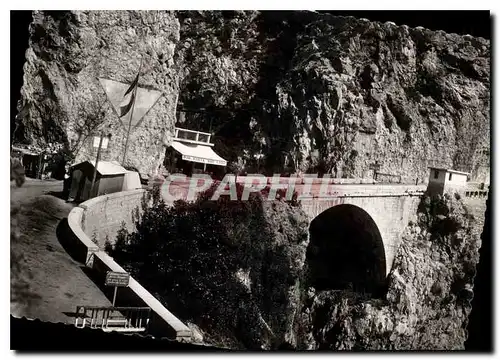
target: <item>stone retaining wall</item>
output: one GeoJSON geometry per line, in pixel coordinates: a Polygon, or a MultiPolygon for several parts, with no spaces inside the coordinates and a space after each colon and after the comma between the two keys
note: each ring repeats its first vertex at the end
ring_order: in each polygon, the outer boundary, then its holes
{"type": "MultiPolygon", "coordinates": [[[[141,203],[145,190],[140,189],[131,191],[115,193],[94,198],[73,209],[68,216],[68,224],[71,232],[68,236],[68,242],[71,248],[72,256],[77,260],[85,263],[99,284],[103,283],[107,271],[126,272],[123,268],[93,242],[91,236],[96,235],[100,246],[104,245],[104,239],[108,236],[110,240],[114,239],[121,223],[124,222],[129,230],[134,226],[132,213],[141,203]]],[[[152,311],[148,332],[155,337],[160,337],[174,338],[179,341],[192,341],[192,333],[190,329],[170,312],[152,295],[131,276],[128,287],[120,289],[120,298],[132,306],[149,306],[152,311]]]]}
{"type": "Polygon", "coordinates": [[[82,203],[79,207],[84,209],[82,218],[81,227],[84,232],[91,240],[96,241],[102,249],[106,241],[114,242],[119,229],[124,225],[129,232],[135,229],[135,224],[134,213],[137,208],[141,211],[141,203],[146,191],[142,189],[120,192],[97,197],[82,203]]]}

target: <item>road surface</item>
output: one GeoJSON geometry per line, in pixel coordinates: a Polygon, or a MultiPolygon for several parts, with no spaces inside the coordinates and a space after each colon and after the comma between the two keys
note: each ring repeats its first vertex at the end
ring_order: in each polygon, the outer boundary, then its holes
{"type": "Polygon", "coordinates": [[[73,313],[78,305],[111,306],[110,302],[84,272],[81,264],[73,260],[64,249],[57,237],[58,227],[60,234],[61,224],[74,206],[59,198],[63,185],[62,181],[27,179],[26,183],[19,189],[11,182],[11,315],[18,317],[37,318],[44,321],[70,323],[74,323],[73,313]]]}

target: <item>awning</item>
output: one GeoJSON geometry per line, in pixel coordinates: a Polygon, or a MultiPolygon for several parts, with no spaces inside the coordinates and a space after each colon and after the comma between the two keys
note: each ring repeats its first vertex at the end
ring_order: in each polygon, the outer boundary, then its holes
{"type": "Polygon", "coordinates": [[[227,165],[227,161],[222,158],[214,152],[210,146],[206,146],[197,144],[186,144],[175,141],[173,141],[171,145],[174,149],[182,155],[182,159],[188,161],[206,164],[210,164],[214,165],[225,166],[227,165]]]}
{"type": "Polygon", "coordinates": [[[33,151],[28,149],[12,146],[12,150],[15,151],[22,153],[24,155],[34,156],[38,156],[41,154],[39,153],[33,152],[33,151]]]}

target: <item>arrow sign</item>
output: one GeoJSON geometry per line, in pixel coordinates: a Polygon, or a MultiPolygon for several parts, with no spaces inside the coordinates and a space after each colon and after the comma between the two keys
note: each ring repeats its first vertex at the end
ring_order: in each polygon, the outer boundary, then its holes
{"type": "Polygon", "coordinates": [[[161,91],[147,89],[139,87],[138,86],[136,95],[134,109],[133,113],[129,111],[124,112],[123,109],[127,102],[130,102],[130,94],[126,94],[130,87],[130,84],[102,78],[98,79],[115,111],[118,115],[124,127],[127,129],[130,120],[130,116],[133,116],[130,123],[132,128],[136,128],[147,113],[156,103],[162,95],[161,91]],[[123,113],[122,117],[119,116],[123,113]]]}

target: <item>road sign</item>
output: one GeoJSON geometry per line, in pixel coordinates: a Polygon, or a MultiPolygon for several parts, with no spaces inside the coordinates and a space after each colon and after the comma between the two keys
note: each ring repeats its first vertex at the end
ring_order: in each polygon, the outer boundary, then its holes
{"type": "MultiPolygon", "coordinates": [[[[109,141],[109,138],[107,137],[102,137],[102,141],[101,148],[103,149],[107,149],[109,141]]],[[[98,148],[100,142],[101,136],[94,136],[93,145],[94,148],[98,148]]]]}
{"type": "Polygon", "coordinates": [[[108,271],[106,275],[105,284],[107,286],[123,287],[127,287],[129,283],[129,280],[130,276],[128,273],[124,272],[118,272],[108,271]]]}

